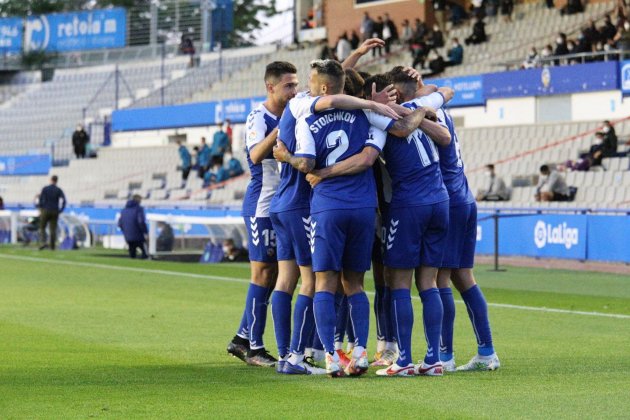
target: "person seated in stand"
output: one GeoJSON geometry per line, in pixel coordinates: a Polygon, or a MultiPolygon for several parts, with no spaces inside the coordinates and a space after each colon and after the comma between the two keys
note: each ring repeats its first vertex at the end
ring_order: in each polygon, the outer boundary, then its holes
{"type": "Polygon", "coordinates": [[[570,193],[569,188],[564,177],[555,170],[551,170],[548,165],[542,165],[540,168],[541,177],[536,188],[535,200],[540,202],[559,201],[570,201],[570,193]]]}
{"type": "Polygon", "coordinates": [[[486,164],[485,174],[487,181],[487,185],[485,189],[479,190],[476,199],[479,201],[504,201],[509,200],[509,192],[503,179],[495,174],[495,168],[493,164],[486,164]]]}
{"type": "Polygon", "coordinates": [[[234,240],[232,238],[228,238],[223,241],[223,245],[222,247],[224,256],[220,262],[248,262],[249,260],[247,251],[245,249],[236,247],[234,240]]]}
{"type": "Polygon", "coordinates": [[[229,178],[232,178],[243,174],[244,172],[241,164],[239,160],[234,157],[233,155],[228,153],[224,157],[227,162],[227,170],[229,178]]]}
{"type": "Polygon", "coordinates": [[[223,156],[213,156],[211,160],[211,166],[204,176],[204,187],[208,187],[215,184],[225,181],[229,178],[229,174],[227,170],[223,167],[223,156]]]}
{"type": "Polygon", "coordinates": [[[445,63],[446,66],[453,66],[462,64],[463,60],[464,52],[462,45],[459,42],[458,38],[452,38],[452,46],[448,53],[448,59],[445,63]]]}
{"type": "Polygon", "coordinates": [[[477,18],[473,26],[473,31],[471,35],[465,40],[465,44],[468,45],[472,44],[474,45],[483,43],[487,41],[487,36],[485,30],[485,24],[481,18],[477,18]]]}

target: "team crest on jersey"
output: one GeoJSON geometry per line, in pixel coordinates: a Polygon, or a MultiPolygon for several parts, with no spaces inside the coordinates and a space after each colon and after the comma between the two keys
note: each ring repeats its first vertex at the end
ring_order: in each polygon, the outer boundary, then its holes
{"type": "Polygon", "coordinates": [[[250,131],[248,135],[249,140],[254,140],[256,137],[256,132],[254,131],[250,131]]]}

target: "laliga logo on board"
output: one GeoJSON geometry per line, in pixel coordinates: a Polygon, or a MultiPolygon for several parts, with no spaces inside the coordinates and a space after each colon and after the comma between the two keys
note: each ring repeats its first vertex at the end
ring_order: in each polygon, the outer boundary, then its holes
{"type": "Polygon", "coordinates": [[[549,87],[551,80],[551,73],[549,69],[550,68],[544,68],[541,73],[541,79],[542,83],[545,88],[549,87]]]}
{"type": "Polygon", "coordinates": [[[44,14],[40,16],[33,16],[28,18],[25,27],[25,41],[24,43],[27,50],[35,50],[47,48],[50,40],[50,26],[47,18],[44,14]]]}
{"type": "Polygon", "coordinates": [[[555,244],[564,245],[567,250],[573,246],[578,244],[579,232],[578,228],[571,228],[567,226],[566,222],[558,225],[554,227],[552,224],[547,224],[543,221],[538,221],[535,226],[534,231],[534,241],[537,248],[542,248],[549,244],[555,244]]]}
{"type": "Polygon", "coordinates": [[[622,90],[630,90],[630,63],[624,64],[621,70],[621,78],[622,90]]]}

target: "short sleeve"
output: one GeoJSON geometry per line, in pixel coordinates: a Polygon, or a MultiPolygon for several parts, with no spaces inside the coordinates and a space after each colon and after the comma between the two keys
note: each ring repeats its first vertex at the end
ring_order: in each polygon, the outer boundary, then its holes
{"type": "Polygon", "coordinates": [[[449,128],[446,122],[446,115],[443,109],[438,109],[436,113],[438,120],[437,122],[448,129],[449,128]]]}
{"type": "Polygon", "coordinates": [[[308,95],[302,95],[304,96],[297,97],[293,99],[289,102],[289,109],[295,119],[297,119],[315,112],[314,109],[315,106],[320,97],[312,97],[308,95]]]}
{"type": "Polygon", "coordinates": [[[247,120],[246,139],[246,146],[248,151],[251,151],[252,148],[266,137],[265,133],[267,128],[264,118],[264,113],[259,110],[253,110],[249,115],[247,120]]]}
{"type": "Polygon", "coordinates": [[[444,104],[444,99],[443,95],[439,92],[435,92],[431,94],[420,98],[419,99],[419,105],[423,107],[430,107],[437,110],[441,108],[444,104]]]}
{"type": "Polygon", "coordinates": [[[316,153],[315,142],[305,117],[301,117],[303,118],[298,119],[296,125],[296,150],[294,154],[295,157],[303,157],[308,158],[315,159],[316,153]]]}
{"type": "Polygon", "coordinates": [[[395,120],[385,116],[376,113],[371,111],[363,110],[370,124],[380,129],[381,130],[386,131],[390,129],[395,122],[395,120]]]}
{"type": "Polygon", "coordinates": [[[372,147],[376,149],[381,152],[384,146],[386,141],[387,133],[384,131],[372,125],[369,130],[369,135],[366,141],[365,145],[372,147]]]}

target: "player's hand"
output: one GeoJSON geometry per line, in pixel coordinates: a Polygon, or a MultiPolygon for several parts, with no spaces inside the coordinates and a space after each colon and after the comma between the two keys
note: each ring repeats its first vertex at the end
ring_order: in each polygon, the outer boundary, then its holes
{"type": "Polygon", "coordinates": [[[439,121],[438,120],[437,114],[436,112],[433,108],[427,107],[425,107],[425,118],[435,122],[439,121]]]}
{"type": "Polygon", "coordinates": [[[286,162],[289,152],[285,145],[282,141],[278,140],[277,139],[276,144],[273,148],[273,155],[276,160],[280,162],[286,162]]]}
{"type": "Polygon", "coordinates": [[[387,85],[384,89],[379,92],[376,92],[376,83],[372,83],[372,90],[371,97],[373,101],[383,104],[387,104],[391,102],[396,102],[397,92],[393,84],[387,85]]]}
{"type": "Polygon", "coordinates": [[[382,40],[378,38],[370,38],[366,40],[357,48],[356,53],[361,54],[359,55],[364,55],[366,54],[371,50],[378,47],[384,47],[386,43],[382,40]]]}
{"type": "Polygon", "coordinates": [[[403,69],[403,73],[404,72],[408,75],[414,79],[419,82],[421,82],[422,79],[420,73],[414,68],[409,66],[405,66],[403,69]]]}
{"type": "Polygon", "coordinates": [[[318,171],[314,170],[306,175],[306,179],[309,184],[311,185],[312,189],[324,179],[320,176],[318,171]]]}
{"type": "Polygon", "coordinates": [[[371,110],[377,113],[385,116],[390,118],[394,120],[398,120],[402,117],[394,110],[387,105],[375,102],[372,102],[372,105],[371,110]]]}

